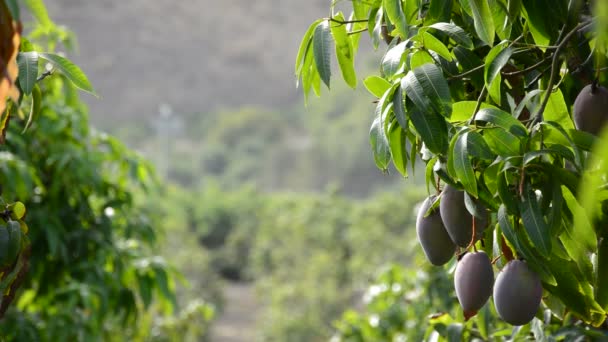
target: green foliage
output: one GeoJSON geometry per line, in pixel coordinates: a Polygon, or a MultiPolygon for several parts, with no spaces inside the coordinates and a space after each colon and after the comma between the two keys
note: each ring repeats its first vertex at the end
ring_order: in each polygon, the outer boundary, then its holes
{"type": "Polygon", "coordinates": [[[3,196],[20,200],[6,205],[0,216],[9,226],[0,228],[0,242],[2,249],[2,309],[1,334],[5,340],[32,341],[149,339],[152,335],[149,329],[141,329],[146,317],[154,317],[149,326],[152,330],[161,329],[153,336],[171,338],[176,334],[175,329],[193,329],[189,324],[197,322],[196,336],[203,336],[213,315],[212,307],[207,302],[200,302],[176,316],[170,316],[178,309],[175,294],[174,271],[153,250],[157,245],[157,213],[149,211],[139,199],[140,194],[150,194],[158,187],[152,166],[115,138],[90,128],[85,106],[80,102],[76,88],[95,93],[83,71],[68,59],[52,52],[59,42],[68,45],[67,35],[49,19],[43,1],[26,1],[27,7],[38,22],[30,36],[33,42],[23,38],[17,63],[19,67],[18,85],[23,95],[3,113],[1,158],[0,179],[3,185],[3,196]],[[39,60],[44,60],[52,66],[41,73],[38,66],[39,60]],[[5,311],[13,298],[13,304],[4,316],[5,311]]]}
{"type": "MultiPolygon", "coordinates": [[[[500,266],[514,256],[526,259],[527,263],[542,279],[545,303],[551,303],[551,314],[568,326],[567,313],[572,315],[583,324],[598,327],[605,323],[608,308],[601,293],[608,292],[599,276],[605,273],[594,261],[601,252],[598,248],[604,237],[606,198],[601,196],[606,169],[603,165],[605,142],[585,132],[576,130],[570,115],[575,97],[582,88],[593,80],[601,84],[606,82],[604,38],[605,8],[590,1],[511,1],[501,0],[421,1],[399,0],[393,1],[352,2],[352,13],[347,20],[332,7],[332,16],[316,22],[317,27],[334,23],[347,26],[347,39],[369,32],[375,47],[381,39],[387,42],[386,53],[379,63],[381,75],[366,77],[364,84],[378,101],[370,129],[372,151],[377,166],[384,171],[391,161],[404,174],[403,161],[421,156],[427,165],[426,182],[437,186],[438,193],[442,182],[464,190],[486,207],[493,217],[491,228],[473,248],[497,245],[492,256],[500,266]],[[364,29],[354,28],[354,24],[362,24],[364,29]]],[[[325,59],[314,58],[315,65],[306,66],[307,56],[314,51],[300,50],[296,71],[308,68],[308,72],[295,72],[303,85],[314,83],[319,75],[328,86],[331,72],[325,59]]],[[[304,38],[314,41],[319,40],[315,31],[304,38]]],[[[346,44],[341,36],[333,38],[338,45],[346,44]]]]}

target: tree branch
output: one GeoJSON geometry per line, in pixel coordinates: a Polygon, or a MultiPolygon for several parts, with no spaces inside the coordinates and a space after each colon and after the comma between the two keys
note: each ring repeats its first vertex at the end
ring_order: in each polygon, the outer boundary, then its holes
{"type": "Polygon", "coordinates": [[[550,78],[548,84],[546,88],[546,93],[540,106],[532,122],[532,126],[539,122],[543,121],[543,113],[549,100],[551,94],[556,80],[555,77],[556,77],[559,61],[560,52],[573,35],[580,30],[586,27],[592,23],[592,21],[585,21],[587,22],[580,23],[563,37],[561,41],[557,46],[554,52],[551,67],[550,78]]]}

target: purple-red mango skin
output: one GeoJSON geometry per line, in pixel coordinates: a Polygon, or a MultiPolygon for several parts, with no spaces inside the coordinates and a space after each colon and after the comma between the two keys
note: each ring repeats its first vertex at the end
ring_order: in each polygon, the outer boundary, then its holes
{"type": "MultiPolygon", "coordinates": [[[[473,215],[470,214],[465,205],[464,192],[456,189],[450,185],[446,185],[443,190],[440,206],[440,214],[446,229],[452,240],[457,245],[463,247],[467,247],[470,243],[472,239],[472,233],[473,215]]],[[[488,222],[487,217],[483,219],[475,218],[476,236],[479,237],[487,225],[488,222]]]]}
{"type": "Polygon", "coordinates": [[[436,266],[441,266],[448,262],[453,256],[456,250],[456,246],[451,239],[446,230],[442,220],[438,209],[436,209],[427,216],[424,216],[432,205],[434,197],[429,197],[421,204],[417,218],[416,224],[416,228],[418,239],[429,262],[436,266]]]}
{"type": "Polygon", "coordinates": [[[592,93],[592,86],[587,84],[581,91],[575,100],[573,110],[573,117],[575,125],[577,129],[583,131],[596,135],[598,135],[608,119],[608,89],[601,86],[597,86],[595,93],[592,93]]]}
{"type": "Polygon", "coordinates": [[[526,324],[532,320],[539,308],[542,297],[542,285],[539,276],[533,271],[528,266],[524,261],[518,260],[512,260],[504,267],[497,277],[493,292],[495,308],[501,318],[509,324],[517,326],[526,324]]]}
{"type": "Polygon", "coordinates": [[[489,258],[485,252],[481,251],[478,252],[465,254],[458,263],[456,268],[454,281],[456,293],[461,306],[466,315],[473,315],[484,306],[492,293],[494,281],[494,276],[492,266],[489,258]]]}

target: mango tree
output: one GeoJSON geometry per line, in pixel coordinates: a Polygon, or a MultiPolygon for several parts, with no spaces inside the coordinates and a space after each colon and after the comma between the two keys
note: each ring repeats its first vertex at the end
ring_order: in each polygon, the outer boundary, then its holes
{"type": "Polygon", "coordinates": [[[608,131],[605,124],[608,114],[608,92],[602,85],[608,81],[608,4],[603,1],[565,0],[353,0],[347,3],[332,1],[329,17],[316,20],[305,33],[296,60],[295,75],[306,96],[312,91],[319,96],[323,84],[329,88],[332,75],[332,56],[336,57],[340,75],[349,86],[356,87],[358,82],[354,61],[363,35],[370,38],[374,48],[385,50],[376,74],[365,77],[362,82],[371,94],[370,145],[375,163],[383,172],[396,171],[405,177],[423,161],[429,199],[419,217],[418,231],[423,250],[433,264],[445,264],[451,257],[461,261],[457,262],[455,285],[466,319],[472,317],[491,295],[495,276],[488,276],[488,263],[496,271],[503,269],[492,295],[499,317],[515,325],[527,324],[534,317],[599,327],[606,323],[608,308],[608,153],[608,131]],[[508,306],[510,301],[523,304],[519,309],[508,306]],[[551,313],[550,317],[542,317],[545,310],[551,313]]]}

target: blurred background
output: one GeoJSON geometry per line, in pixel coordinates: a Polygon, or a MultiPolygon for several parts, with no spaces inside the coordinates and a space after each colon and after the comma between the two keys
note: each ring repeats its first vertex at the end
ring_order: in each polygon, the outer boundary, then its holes
{"type": "MultiPolygon", "coordinates": [[[[405,180],[396,172],[383,173],[375,167],[367,138],[375,104],[360,80],[356,90],[352,90],[336,77],[331,91],[305,101],[295,82],[293,67],[301,37],[314,20],[328,15],[328,0],[294,1],[100,0],[96,1],[56,0],[46,2],[51,19],[75,33],[73,51],[66,51],[68,56],[85,71],[100,97],[82,95],[93,126],[112,134],[153,162],[162,181],[162,192],[145,198],[146,206],[163,215],[155,223],[162,236],[157,250],[182,277],[170,286],[177,292],[177,304],[184,313],[195,298],[207,308],[202,318],[185,320],[179,331],[191,333],[191,340],[226,341],[326,341],[357,318],[356,313],[385,290],[393,294],[395,305],[401,307],[404,292],[413,300],[437,289],[436,298],[445,298],[444,310],[450,309],[451,292],[436,281],[443,271],[422,272],[418,267],[422,254],[415,242],[415,206],[425,195],[422,168],[405,180]],[[371,286],[375,281],[411,285],[416,288],[371,286]]],[[[381,52],[374,52],[365,36],[356,62],[359,76],[374,73],[381,52]]],[[[399,319],[418,319],[415,312],[401,308],[399,319]]],[[[419,341],[423,332],[413,327],[412,333],[419,341]]]]}

